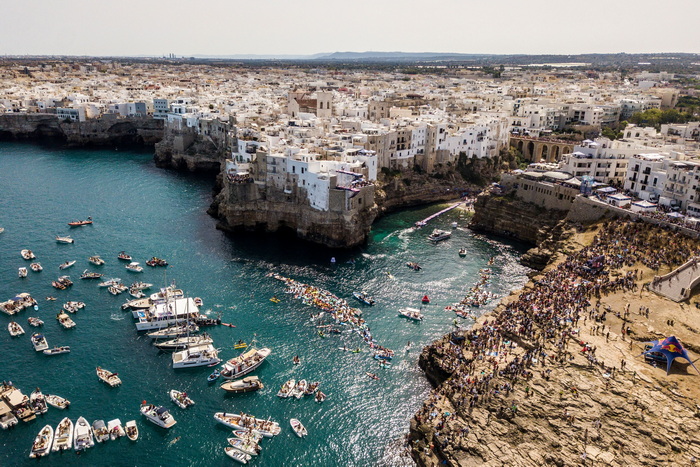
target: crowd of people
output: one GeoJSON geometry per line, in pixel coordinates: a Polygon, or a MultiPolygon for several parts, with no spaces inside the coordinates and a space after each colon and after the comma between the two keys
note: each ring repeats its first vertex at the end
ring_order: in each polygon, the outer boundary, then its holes
{"type": "MultiPolygon", "coordinates": [[[[574,359],[574,352],[585,357],[591,366],[598,365],[609,378],[611,371],[596,355],[596,347],[580,338],[580,325],[590,320],[596,333],[605,329],[606,314],[613,310],[601,306],[600,297],[614,292],[635,290],[641,274],[638,262],[656,271],[663,266],[674,268],[687,261],[688,257],[699,253],[697,241],[671,231],[661,236],[661,227],[642,222],[614,220],[604,224],[590,245],[570,255],[556,267],[543,274],[532,288],[526,288],[517,299],[498,307],[484,324],[467,331],[454,332],[433,345],[430,351],[439,357],[433,360],[447,377],[415,417],[418,423],[430,423],[441,427],[455,418],[453,414],[436,408],[436,401],[442,396],[448,399],[463,421],[451,427],[450,433],[469,431],[468,425],[473,408],[499,398],[499,416],[516,416],[518,411],[517,397],[523,397],[522,392],[506,401],[516,385],[524,386],[524,397],[531,395],[529,380],[538,372],[546,380],[552,371],[547,365],[564,363],[574,359]]],[[[623,321],[622,336],[631,332],[623,321]]],[[[576,388],[568,388],[576,395],[576,388]]],[[[629,307],[624,310],[626,319],[629,307]]]]}

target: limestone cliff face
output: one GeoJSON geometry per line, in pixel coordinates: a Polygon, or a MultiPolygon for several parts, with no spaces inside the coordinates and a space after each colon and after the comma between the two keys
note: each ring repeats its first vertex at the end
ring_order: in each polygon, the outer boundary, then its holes
{"type": "Polygon", "coordinates": [[[163,138],[163,122],[149,117],[117,118],[113,116],[105,116],[101,118],[87,120],[83,122],[69,122],[61,121],[53,114],[1,114],[0,119],[0,139],[7,140],[29,140],[34,141],[48,139],[62,141],[67,147],[100,146],[112,147],[127,146],[153,146],[163,138]]]}
{"type": "Polygon", "coordinates": [[[486,193],[478,197],[474,207],[475,213],[469,227],[476,231],[511,237],[527,243],[538,245],[547,238],[551,229],[566,217],[567,211],[550,210],[506,196],[497,196],[486,193]]]}
{"type": "Polygon", "coordinates": [[[209,212],[219,219],[218,229],[232,231],[256,231],[274,232],[282,230],[293,230],[299,238],[334,248],[348,248],[363,244],[367,238],[372,224],[377,215],[377,206],[373,203],[374,186],[363,187],[357,196],[350,198],[349,192],[340,190],[330,190],[330,210],[320,210],[313,208],[306,200],[306,192],[295,187],[292,192],[287,192],[255,182],[245,183],[230,182],[227,178],[223,177],[221,190],[217,196],[209,212]]]}
{"type": "Polygon", "coordinates": [[[220,141],[197,134],[191,128],[178,131],[166,129],[163,139],[155,145],[155,151],[154,160],[157,167],[194,172],[220,172],[222,163],[226,157],[227,146],[225,141],[220,141]]]}
{"type": "Polygon", "coordinates": [[[418,174],[412,171],[403,173],[399,176],[381,176],[377,183],[376,201],[382,214],[388,213],[403,208],[422,205],[435,202],[452,200],[460,197],[462,193],[470,191],[470,188],[459,175],[454,172],[445,175],[440,178],[431,177],[425,174],[418,174]]]}

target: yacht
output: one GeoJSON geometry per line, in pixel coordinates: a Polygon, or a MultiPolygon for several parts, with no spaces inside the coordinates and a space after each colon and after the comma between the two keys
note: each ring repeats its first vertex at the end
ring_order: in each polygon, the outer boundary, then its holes
{"type": "Polygon", "coordinates": [[[150,332],[146,335],[152,339],[165,339],[176,338],[186,336],[192,333],[199,331],[199,327],[192,323],[185,323],[181,324],[172,326],[155,331],[150,332]]]}
{"type": "Polygon", "coordinates": [[[194,346],[206,344],[212,344],[213,342],[212,338],[206,333],[200,335],[180,337],[162,342],[158,342],[154,343],[154,346],[162,350],[179,350],[188,348],[194,346]]]}
{"type": "Polygon", "coordinates": [[[221,362],[221,360],[218,356],[218,350],[214,348],[212,344],[205,344],[203,345],[191,346],[189,348],[172,354],[172,360],[173,368],[176,369],[205,366],[214,366],[221,362]]]}
{"type": "Polygon", "coordinates": [[[257,376],[249,376],[238,380],[226,382],[219,387],[227,392],[234,393],[239,393],[256,391],[265,387],[257,376]]]}
{"type": "Polygon", "coordinates": [[[428,236],[428,239],[436,243],[443,240],[449,239],[451,236],[451,232],[449,231],[442,230],[438,229],[434,229],[432,233],[428,236]]]}
{"type": "Polygon", "coordinates": [[[227,361],[223,366],[221,374],[225,379],[233,379],[242,376],[251,372],[261,365],[264,361],[271,353],[271,349],[267,348],[258,349],[254,347],[252,347],[242,354],[227,361]]]}
{"type": "Polygon", "coordinates": [[[137,262],[131,262],[125,267],[128,271],[135,272],[143,272],[143,267],[137,262]]]}
{"type": "Polygon", "coordinates": [[[144,402],[140,408],[141,413],[151,422],[163,428],[170,428],[177,423],[175,420],[165,407],[148,404],[144,402]]]}
{"type": "Polygon", "coordinates": [[[199,309],[192,298],[183,298],[168,299],[167,301],[159,301],[153,304],[150,308],[146,309],[133,310],[132,313],[138,321],[135,323],[137,331],[149,331],[161,329],[175,324],[184,323],[189,320],[198,318],[199,309]]]}

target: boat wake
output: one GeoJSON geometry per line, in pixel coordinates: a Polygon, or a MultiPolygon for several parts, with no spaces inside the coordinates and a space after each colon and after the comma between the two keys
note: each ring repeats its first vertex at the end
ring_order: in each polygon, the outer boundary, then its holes
{"type": "Polygon", "coordinates": [[[366,253],[362,253],[362,257],[368,259],[375,259],[386,258],[387,256],[387,254],[382,254],[384,253],[374,255],[366,253]]]}
{"type": "Polygon", "coordinates": [[[113,313],[110,315],[110,319],[112,320],[119,321],[124,319],[124,316],[121,314],[113,313]]]}

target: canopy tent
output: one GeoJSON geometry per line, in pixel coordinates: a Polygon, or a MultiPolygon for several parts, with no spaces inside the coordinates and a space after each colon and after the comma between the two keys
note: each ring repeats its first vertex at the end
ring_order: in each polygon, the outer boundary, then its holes
{"type": "Polygon", "coordinates": [[[667,214],[667,217],[676,218],[681,218],[685,217],[685,216],[677,212],[672,212],[667,214]]]}
{"type": "Polygon", "coordinates": [[[680,342],[675,336],[670,336],[666,338],[648,342],[646,343],[651,345],[651,347],[643,352],[644,355],[655,352],[662,354],[666,357],[667,365],[667,375],[670,371],[671,365],[674,359],[681,357],[687,360],[694,369],[700,373],[691,360],[689,355],[680,342]]]}

